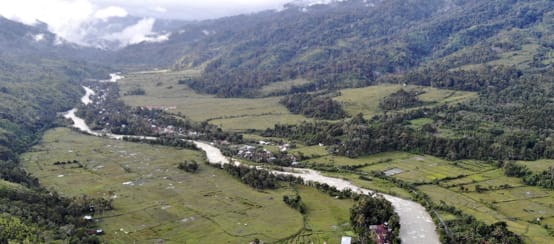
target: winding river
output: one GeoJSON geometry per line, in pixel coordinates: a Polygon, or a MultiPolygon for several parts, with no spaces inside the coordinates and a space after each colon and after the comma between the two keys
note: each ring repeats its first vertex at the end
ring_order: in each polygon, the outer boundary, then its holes
{"type": "MultiPolygon", "coordinates": [[[[400,229],[400,237],[403,243],[412,244],[431,244],[440,243],[438,234],[437,234],[435,225],[426,209],[418,203],[393,196],[382,194],[387,200],[391,202],[400,219],[401,228],[400,229]]],[[[303,178],[306,181],[324,183],[335,187],[339,190],[343,190],[349,188],[355,192],[360,192],[364,194],[372,193],[372,191],[359,187],[348,181],[341,179],[325,176],[317,171],[309,169],[296,169],[288,168],[286,172],[280,171],[270,171],[275,174],[285,174],[292,175],[303,178]]],[[[156,137],[134,136],[120,135],[108,133],[102,133],[91,130],[83,119],[76,116],[77,108],[74,108],[65,113],[64,117],[73,121],[73,126],[83,132],[91,135],[108,137],[108,138],[121,140],[125,137],[135,138],[155,141],[156,137]]],[[[219,149],[207,143],[198,141],[193,141],[197,146],[206,153],[208,161],[212,164],[226,164],[230,163],[229,159],[223,155],[219,149]]],[[[86,105],[92,102],[90,97],[95,94],[93,90],[84,86],[86,94],[82,97],[81,101],[86,105]]],[[[238,161],[234,161],[235,164],[241,164],[238,161]]]]}

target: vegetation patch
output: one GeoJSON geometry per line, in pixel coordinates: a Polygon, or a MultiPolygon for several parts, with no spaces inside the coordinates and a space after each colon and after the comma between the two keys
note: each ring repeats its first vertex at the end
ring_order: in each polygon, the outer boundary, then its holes
{"type": "Polygon", "coordinates": [[[210,95],[198,94],[187,86],[186,83],[177,84],[184,77],[195,76],[189,72],[185,71],[183,72],[143,73],[132,73],[127,75],[125,79],[118,81],[120,92],[122,95],[138,86],[142,88],[146,91],[146,95],[142,96],[123,96],[122,100],[126,103],[133,106],[154,107],[164,109],[168,112],[177,115],[181,114],[194,121],[199,122],[208,120],[212,124],[220,126],[226,130],[239,130],[244,131],[248,129],[257,129],[262,130],[271,127],[277,123],[290,124],[298,123],[307,119],[306,117],[290,113],[283,105],[279,104],[280,97],[256,98],[220,98],[210,95]],[[172,84],[173,89],[168,89],[164,86],[172,84]],[[164,85],[158,86],[156,84],[161,82],[164,85]]]}
{"type": "Polygon", "coordinates": [[[279,102],[289,109],[292,113],[297,114],[302,114],[306,116],[306,117],[323,119],[330,120],[336,120],[341,119],[346,117],[346,113],[342,108],[340,104],[330,98],[329,95],[303,94],[293,94],[285,97],[279,102]]]}
{"type": "Polygon", "coordinates": [[[381,109],[386,111],[391,110],[395,110],[413,107],[420,106],[424,104],[417,97],[421,93],[415,90],[411,91],[407,91],[403,89],[401,89],[384,98],[380,103],[379,106],[381,109]]]}
{"type": "Polygon", "coordinates": [[[440,89],[429,87],[408,85],[408,86],[389,84],[382,84],[361,88],[342,89],[339,96],[334,98],[334,100],[338,101],[348,113],[351,116],[361,113],[368,119],[382,112],[383,110],[380,106],[387,97],[400,90],[403,90],[410,93],[419,92],[415,99],[420,101],[419,105],[415,104],[411,107],[417,107],[422,105],[433,106],[466,101],[476,98],[477,94],[472,92],[456,91],[452,90],[440,89]]]}
{"type": "Polygon", "coordinates": [[[32,152],[22,155],[22,165],[30,172],[37,176],[45,187],[57,190],[66,196],[78,196],[85,194],[95,197],[105,197],[113,200],[114,211],[96,214],[100,227],[106,232],[102,240],[112,242],[128,242],[159,239],[172,240],[183,240],[199,242],[222,242],[232,240],[239,242],[249,242],[255,237],[265,241],[276,241],[291,235],[303,226],[302,216],[299,212],[287,206],[282,200],[282,196],[293,194],[290,188],[286,187],[260,192],[242,183],[222,170],[211,167],[204,167],[195,174],[191,174],[175,169],[184,160],[203,162],[203,156],[201,152],[191,150],[105,139],[87,136],[65,129],[56,129],[48,132],[41,143],[33,148],[32,152]],[[53,161],[64,161],[76,159],[83,164],[84,168],[63,168],[52,165],[53,161]]]}
{"type": "Polygon", "coordinates": [[[277,82],[274,82],[270,84],[263,86],[259,91],[261,96],[272,96],[276,95],[285,94],[295,90],[303,86],[310,85],[311,81],[304,79],[297,79],[293,80],[277,82]]]}

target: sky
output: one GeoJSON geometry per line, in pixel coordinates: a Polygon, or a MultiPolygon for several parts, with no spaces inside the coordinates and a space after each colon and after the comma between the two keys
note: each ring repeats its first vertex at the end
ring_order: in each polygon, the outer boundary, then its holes
{"type": "Polygon", "coordinates": [[[67,41],[87,46],[96,45],[91,40],[91,35],[95,35],[102,40],[119,42],[121,46],[137,43],[143,41],[150,41],[154,42],[167,40],[168,35],[164,33],[153,33],[152,28],[156,18],[195,20],[209,19],[245,13],[251,13],[269,9],[278,9],[291,0],[1,0],[0,5],[0,15],[9,19],[32,25],[42,22],[48,24],[49,30],[67,41]],[[130,15],[144,18],[134,24],[116,32],[107,33],[98,27],[110,17],[124,17],[130,15]]]}

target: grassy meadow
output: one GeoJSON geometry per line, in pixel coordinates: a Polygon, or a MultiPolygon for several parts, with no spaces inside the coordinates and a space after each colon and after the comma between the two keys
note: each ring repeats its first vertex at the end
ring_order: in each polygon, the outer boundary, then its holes
{"type": "Polygon", "coordinates": [[[381,113],[382,111],[379,107],[379,103],[387,96],[401,89],[410,90],[414,89],[423,92],[423,94],[419,95],[418,99],[429,104],[427,106],[439,105],[446,103],[453,103],[466,101],[477,97],[477,93],[431,88],[432,87],[410,86],[412,85],[405,86],[393,84],[383,84],[362,88],[354,88],[341,90],[341,95],[333,99],[340,102],[345,110],[351,115],[362,113],[365,118],[370,118],[375,115],[381,113]]]}
{"type": "Polygon", "coordinates": [[[218,98],[211,95],[198,94],[191,89],[186,85],[179,85],[177,81],[191,76],[191,72],[154,72],[150,73],[143,72],[127,74],[125,79],[119,81],[121,91],[121,95],[128,91],[139,87],[145,90],[147,94],[140,96],[122,96],[123,101],[132,106],[152,106],[175,107],[175,109],[168,110],[168,112],[175,113],[180,113],[196,121],[202,121],[209,120],[212,124],[217,125],[226,130],[266,129],[278,123],[285,124],[295,124],[309,119],[303,116],[291,114],[283,105],[279,104],[280,97],[256,98],[218,98]]]}
{"type": "MultiPolygon", "coordinates": [[[[471,160],[450,161],[427,155],[418,155],[400,152],[381,153],[352,159],[329,154],[325,147],[299,145],[290,152],[300,152],[309,158],[305,162],[316,165],[359,166],[358,170],[368,173],[379,171],[406,182],[419,184],[418,189],[430,196],[431,200],[437,203],[443,202],[456,207],[480,220],[490,224],[499,221],[507,222],[511,230],[521,235],[530,243],[551,243],[554,239],[544,225],[554,226],[554,192],[540,188],[525,186],[519,178],[506,177],[501,170],[483,162],[471,160]],[[485,189],[478,194],[476,188],[485,189]]],[[[120,84],[122,94],[129,90],[140,87],[147,91],[145,96],[122,96],[123,100],[130,105],[141,106],[176,106],[168,112],[183,114],[196,121],[206,120],[227,130],[243,131],[249,129],[265,129],[278,123],[285,124],[294,124],[308,119],[302,116],[292,114],[284,107],[278,103],[281,97],[271,97],[247,99],[241,98],[226,99],[196,93],[185,85],[178,85],[178,80],[191,74],[169,72],[148,73],[130,73],[120,84]]],[[[462,102],[478,97],[476,93],[447,90],[425,87],[384,84],[368,87],[341,90],[341,95],[332,99],[341,103],[344,109],[351,115],[362,113],[366,119],[382,112],[379,106],[381,99],[400,89],[424,91],[418,98],[428,106],[462,102]]],[[[296,221],[286,223],[288,232],[280,236],[267,236],[269,240],[279,240],[291,243],[304,243],[310,240],[317,242],[324,240],[333,240],[349,229],[340,227],[347,213],[340,213],[341,218],[324,215],[320,215],[318,211],[336,212],[339,208],[329,211],[329,203],[322,200],[312,201],[323,197],[301,186],[297,191],[305,201],[309,208],[317,209],[318,203],[324,202],[327,209],[309,211],[302,222],[302,216],[295,212],[290,213],[296,221]],[[329,222],[338,223],[329,231],[329,222]],[[324,222],[317,218],[327,218],[324,222]],[[323,228],[317,223],[325,223],[323,228]]],[[[388,181],[374,177],[361,178],[355,173],[330,173],[326,175],[347,179],[362,187],[406,198],[412,197],[409,192],[388,181]]],[[[304,82],[300,80],[273,84],[262,89],[264,95],[304,82]]],[[[543,170],[552,165],[552,161],[544,160],[532,162],[521,162],[536,172],[543,170]]],[[[430,119],[417,119],[410,122],[412,127],[418,128],[431,122],[430,119]]],[[[280,190],[276,193],[264,193],[271,195],[276,199],[292,192],[294,188],[280,190]]],[[[246,138],[254,140],[267,140],[249,133],[246,138]]],[[[444,219],[452,219],[457,217],[444,212],[444,219]]],[[[447,136],[452,132],[441,129],[440,134],[447,136]]],[[[268,145],[267,149],[272,151],[277,150],[268,145]]],[[[267,233],[257,229],[256,233],[267,233]]]]}
{"type": "Polygon", "coordinates": [[[22,166],[39,179],[42,185],[70,197],[84,194],[112,199],[115,210],[95,215],[100,227],[105,230],[104,241],[112,243],[155,242],[163,240],[168,243],[246,243],[256,238],[269,242],[293,240],[301,233],[310,233],[303,240],[335,240],[349,230],[348,224],[350,200],[337,200],[308,187],[283,186],[277,190],[257,191],[242,183],[221,170],[202,164],[198,173],[192,174],[177,169],[177,164],[185,160],[203,161],[203,152],[153,145],[127,142],[87,136],[65,128],[57,128],[47,132],[42,141],[22,157],[22,166]],[[284,195],[292,195],[297,192],[303,197],[309,212],[304,216],[281,201],[284,195]],[[58,161],[70,161],[77,160],[82,167],[77,164],[53,165],[58,161]]]}
{"type": "MultiPolygon", "coordinates": [[[[527,243],[552,243],[554,239],[543,226],[548,225],[552,228],[554,221],[554,191],[538,187],[527,186],[518,178],[504,176],[504,171],[484,162],[472,160],[450,161],[427,155],[419,155],[401,152],[388,152],[353,159],[345,157],[326,155],[305,160],[311,163],[326,165],[347,166],[363,166],[359,170],[369,173],[375,171],[388,173],[392,177],[408,182],[420,184],[417,188],[430,196],[431,200],[437,203],[443,202],[456,207],[469,214],[489,224],[500,221],[506,221],[511,230],[523,236],[527,243]],[[484,190],[480,193],[476,191],[476,187],[484,190]]],[[[360,186],[379,191],[409,198],[410,194],[405,190],[397,187],[392,183],[372,176],[367,180],[360,179],[359,174],[349,173],[327,173],[327,175],[348,179],[360,186]]],[[[550,160],[541,160],[533,162],[519,162],[526,164],[535,171],[544,169],[552,165],[550,160]]],[[[456,218],[447,213],[446,218],[456,218]]],[[[306,152],[312,151],[311,147],[307,147],[306,152]]],[[[303,150],[302,146],[295,150],[303,150]]]]}
{"type": "Polygon", "coordinates": [[[548,169],[550,167],[554,167],[554,160],[550,159],[541,159],[543,160],[531,161],[519,161],[516,163],[521,164],[527,166],[530,170],[536,173],[539,173],[543,171],[548,169]]]}
{"type": "Polygon", "coordinates": [[[350,210],[354,203],[352,199],[338,199],[332,198],[314,188],[301,185],[296,185],[295,189],[306,206],[307,212],[305,218],[304,229],[295,235],[280,242],[287,243],[325,243],[340,243],[340,239],[342,235],[347,235],[354,236],[349,224],[350,210]]]}
{"type": "MultiPolygon", "coordinates": [[[[226,130],[235,131],[244,131],[250,129],[261,130],[272,127],[276,124],[294,124],[304,121],[313,120],[304,116],[290,113],[283,105],[279,104],[280,96],[257,98],[220,98],[210,95],[196,93],[186,85],[178,85],[179,80],[197,75],[196,71],[183,71],[179,72],[167,71],[163,72],[157,71],[148,72],[128,73],[125,78],[119,81],[120,88],[123,101],[132,106],[154,106],[171,108],[167,111],[175,114],[180,113],[196,121],[207,121],[226,130]],[[126,92],[140,87],[146,91],[146,95],[123,96],[126,92]]],[[[383,111],[379,107],[380,100],[402,88],[410,90],[416,89],[424,92],[418,98],[429,106],[451,103],[462,102],[477,97],[476,93],[440,89],[416,86],[406,86],[390,84],[383,84],[374,86],[341,90],[341,95],[333,99],[342,104],[343,108],[351,115],[362,113],[367,119],[383,111]]],[[[289,89],[294,85],[308,84],[307,80],[297,80],[278,82],[267,85],[260,90],[260,96],[289,89]]]]}
{"type": "Polygon", "coordinates": [[[305,85],[311,83],[309,80],[301,79],[297,79],[293,80],[290,80],[278,82],[271,83],[263,87],[259,90],[260,95],[263,96],[270,95],[271,93],[286,92],[290,90],[293,86],[298,86],[305,85]]]}

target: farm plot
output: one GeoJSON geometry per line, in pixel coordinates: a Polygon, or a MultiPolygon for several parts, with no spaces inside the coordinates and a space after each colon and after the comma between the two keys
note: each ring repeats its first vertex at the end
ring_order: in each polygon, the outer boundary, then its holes
{"type": "Polygon", "coordinates": [[[288,187],[270,191],[258,191],[243,184],[223,171],[203,164],[198,173],[192,174],[177,169],[177,164],[185,160],[195,160],[202,162],[203,156],[200,151],[183,150],[167,147],[133,143],[86,136],[64,128],[48,131],[41,143],[22,156],[22,166],[39,178],[43,186],[56,190],[66,196],[77,196],[82,194],[112,199],[115,210],[98,214],[94,216],[106,233],[104,241],[116,243],[127,243],[139,241],[158,241],[162,239],[169,243],[195,242],[242,243],[258,238],[270,242],[278,241],[294,234],[303,227],[303,218],[300,213],[286,205],[282,200],[283,195],[292,195],[292,189],[288,187]],[[74,161],[78,162],[69,164],[54,164],[59,161],[74,161]]]}

